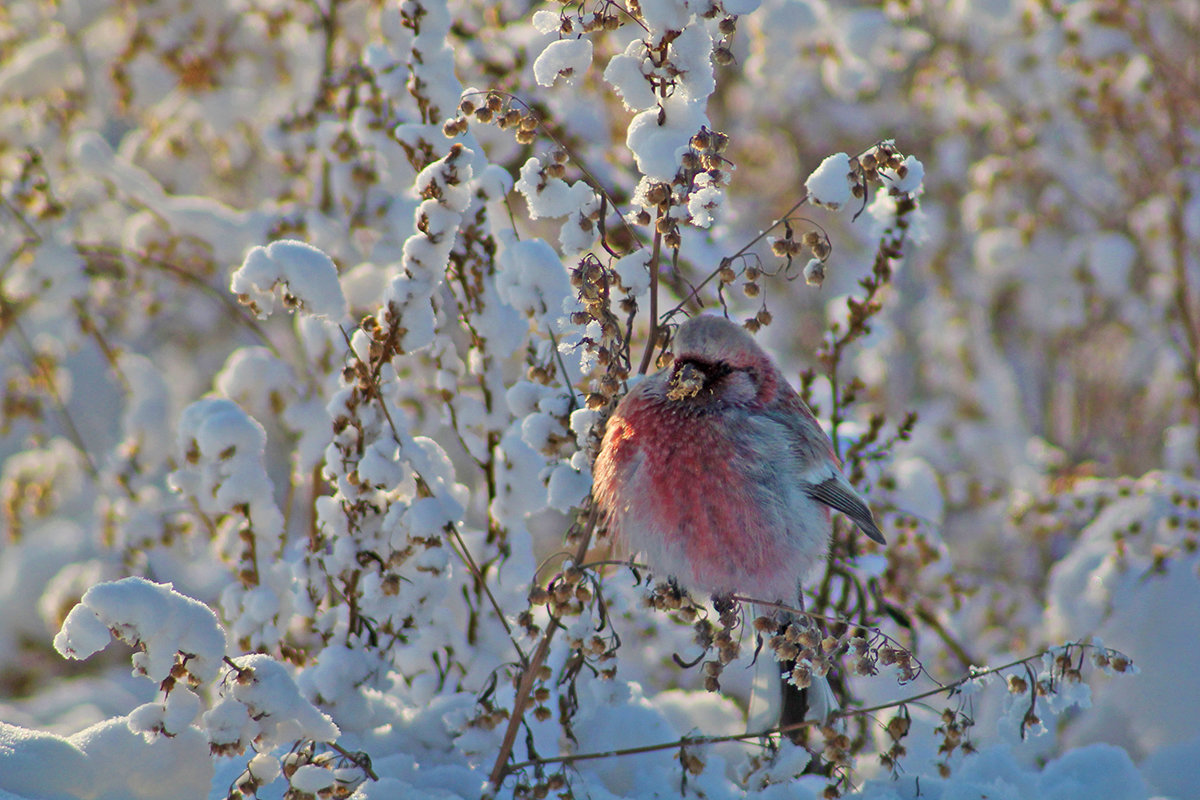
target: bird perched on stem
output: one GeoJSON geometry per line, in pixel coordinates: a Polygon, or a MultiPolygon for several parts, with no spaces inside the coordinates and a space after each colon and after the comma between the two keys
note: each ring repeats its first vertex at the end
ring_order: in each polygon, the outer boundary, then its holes
{"type": "MultiPolygon", "coordinates": [[[[843,474],[831,442],[799,395],[791,388],[772,359],[743,328],[721,317],[699,316],[682,323],[675,336],[673,364],[640,382],[623,398],[610,417],[594,469],[594,495],[616,539],[631,555],[641,552],[652,571],[673,578],[681,588],[725,599],[735,594],[789,606],[800,602],[800,586],[824,561],[831,530],[831,508],[846,514],[871,540],[885,542],[869,508],[843,474]]],[[[785,680],[781,725],[801,721],[806,703],[785,680]]]]}

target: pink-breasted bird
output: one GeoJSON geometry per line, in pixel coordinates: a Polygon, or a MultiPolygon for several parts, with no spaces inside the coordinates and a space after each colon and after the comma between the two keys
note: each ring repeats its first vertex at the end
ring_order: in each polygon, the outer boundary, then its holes
{"type": "MultiPolygon", "coordinates": [[[[680,325],[674,340],[675,359],[669,367],[641,381],[623,398],[610,417],[594,469],[594,495],[618,544],[631,554],[641,553],[653,573],[673,578],[681,588],[722,598],[734,594],[792,606],[799,601],[801,584],[823,564],[831,531],[830,509],[844,512],[871,540],[885,542],[869,508],[844,476],[830,441],[804,402],[788,383],[772,359],[741,326],[716,316],[697,316],[680,325]]],[[[786,684],[782,724],[795,720],[795,687],[786,684]]]]}

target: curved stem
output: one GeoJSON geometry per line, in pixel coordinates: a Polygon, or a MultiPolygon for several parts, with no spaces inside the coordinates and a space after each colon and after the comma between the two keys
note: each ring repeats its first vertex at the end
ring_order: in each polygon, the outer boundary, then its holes
{"type": "MultiPolygon", "coordinates": [[[[650,325],[646,347],[638,369],[638,374],[646,374],[652,359],[652,355],[658,339],[658,293],[659,283],[658,266],[661,253],[662,234],[658,232],[656,224],[656,231],[653,241],[651,259],[649,264],[650,276],[649,323],[650,325]]],[[[659,218],[663,216],[660,211],[659,218]]]]}

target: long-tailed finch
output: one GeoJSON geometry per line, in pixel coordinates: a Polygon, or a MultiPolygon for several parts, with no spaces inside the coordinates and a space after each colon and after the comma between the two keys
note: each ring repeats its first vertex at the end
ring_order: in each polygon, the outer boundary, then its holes
{"type": "Polygon", "coordinates": [[[771,358],[742,327],[718,316],[698,316],[683,323],[675,334],[673,364],[640,382],[623,398],[610,417],[594,469],[594,495],[618,544],[631,554],[641,553],[653,573],[674,579],[681,588],[722,598],[735,594],[791,606],[800,600],[800,586],[824,562],[831,530],[831,508],[846,514],[871,540],[885,542],[869,508],[843,474],[829,438],[771,358]]]}

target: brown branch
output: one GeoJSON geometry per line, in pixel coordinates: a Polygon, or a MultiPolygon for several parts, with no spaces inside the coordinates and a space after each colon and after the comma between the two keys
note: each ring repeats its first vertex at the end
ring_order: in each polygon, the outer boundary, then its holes
{"type": "MultiPolygon", "coordinates": [[[[488,781],[489,792],[493,794],[498,791],[505,777],[522,766],[508,764],[524,714],[528,706],[538,674],[548,655],[555,633],[563,626],[558,617],[552,617],[529,663],[525,668],[518,685],[512,711],[488,781]]],[[[583,562],[597,522],[597,514],[593,505],[589,510],[587,523],[573,558],[577,564],[583,562]]]]}
{"type": "MultiPolygon", "coordinates": [[[[862,717],[909,704],[946,692],[949,698],[960,687],[976,679],[1028,664],[1064,648],[1096,649],[1095,644],[1072,642],[1038,652],[997,667],[975,670],[951,683],[903,698],[869,707],[843,710],[831,715],[825,720],[808,720],[783,727],[775,727],[754,732],[716,736],[683,737],[677,740],[634,747],[536,759],[514,764],[508,768],[511,773],[525,768],[557,763],[568,764],[592,760],[676,749],[683,747],[741,741],[749,742],[805,728],[822,726],[833,720],[862,717]]],[[[1036,688],[1031,685],[1030,692],[1034,692],[1036,688]]]]}
{"type": "MultiPolygon", "coordinates": [[[[638,369],[638,374],[645,374],[650,366],[652,355],[658,339],[658,266],[661,253],[662,234],[658,232],[656,222],[656,231],[653,241],[651,258],[649,264],[650,275],[649,300],[650,305],[649,314],[649,326],[648,339],[645,350],[638,369]]],[[[659,219],[663,216],[660,210],[659,219]]]]}

